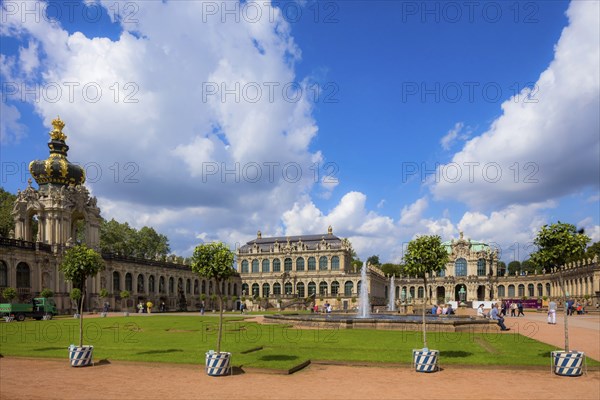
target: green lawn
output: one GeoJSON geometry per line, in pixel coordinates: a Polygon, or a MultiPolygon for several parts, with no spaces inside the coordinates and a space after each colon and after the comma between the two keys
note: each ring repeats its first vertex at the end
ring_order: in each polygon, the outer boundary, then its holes
{"type": "MultiPolygon", "coordinates": [[[[411,363],[411,349],[422,347],[421,333],[415,332],[376,330],[338,330],[328,329],[296,330],[284,325],[262,325],[245,321],[239,316],[227,317],[221,350],[233,352],[232,363],[237,366],[280,369],[289,369],[307,360],[319,360],[392,363],[411,363]]],[[[95,345],[94,359],[125,360],[176,363],[203,364],[205,351],[215,348],[217,320],[214,316],[157,316],[84,319],[86,338],[83,343],[95,345]]],[[[456,364],[471,365],[519,365],[550,366],[549,352],[557,348],[516,333],[481,334],[430,332],[428,336],[429,347],[440,351],[440,362],[444,365],[456,364]]],[[[59,319],[50,321],[36,321],[0,323],[0,354],[8,356],[67,358],[67,347],[78,342],[78,321],[74,319],[59,319]]],[[[588,365],[600,365],[600,363],[588,359],[588,365]]]]}

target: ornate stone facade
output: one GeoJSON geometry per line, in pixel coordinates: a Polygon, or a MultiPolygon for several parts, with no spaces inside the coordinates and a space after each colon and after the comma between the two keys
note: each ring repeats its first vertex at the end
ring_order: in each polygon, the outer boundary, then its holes
{"type": "MultiPolygon", "coordinates": [[[[449,301],[472,301],[532,298],[551,298],[560,299],[562,295],[559,284],[559,273],[526,274],[518,276],[502,273],[498,276],[498,253],[487,244],[469,239],[465,239],[461,231],[459,238],[443,243],[450,255],[450,259],[444,272],[432,277],[428,280],[429,299],[433,302],[441,303],[449,301]]],[[[582,301],[587,300],[591,305],[600,301],[600,269],[597,258],[568,264],[563,271],[566,290],[570,296],[582,301]]],[[[396,279],[396,298],[409,301],[415,298],[422,299],[424,291],[421,279],[409,278],[396,279]]]]}
{"type": "MultiPolygon", "coordinates": [[[[27,301],[41,292],[44,287],[54,291],[57,305],[62,312],[69,312],[72,307],[68,294],[71,288],[58,269],[66,248],[80,240],[91,248],[99,250],[100,210],[84,184],[85,176],[82,169],[67,160],[66,136],[62,132],[65,124],[58,118],[52,122],[54,128],[50,133],[51,139],[49,143],[50,155],[47,160],[30,163],[30,170],[39,185],[39,189],[33,188],[30,180],[27,189],[18,192],[12,213],[15,223],[15,229],[10,238],[0,238],[0,291],[6,287],[16,287],[21,301],[27,301]],[[37,220],[37,234],[34,234],[34,220],[37,220]]],[[[198,309],[201,294],[206,295],[205,304],[210,308],[214,291],[214,282],[200,279],[186,265],[102,254],[107,268],[88,281],[86,306],[88,310],[99,309],[104,301],[109,301],[112,310],[119,310],[127,306],[131,312],[135,303],[150,301],[157,307],[163,301],[169,310],[175,310],[184,304],[190,309],[198,309]],[[131,295],[127,305],[120,297],[121,290],[128,290],[131,295]],[[98,298],[98,293],[103,287],[111,294],[107,300],[98,298]]],[[[239,277],[234,277],[222,287],[222,293],[229,296],[228,307],[235,306],[231,297],[240,294],[241,284],[239,277]]]]}
{"type": "MultiPolygon", "coordinates": [[[[242,280],[242,295],[251,298],[264,298],[273,308],[279,303],[283,307],[313,296],[318,305],[328,301],[340,309],[355,309],[361,281],[360,272],[351,266],[352,248],[350,242],[334,235],[330,226],[327,234],[263,238],[260,230],[256,238],[238,249],[237,254],[238,269],[242,280]]],[[[369,266],[368,279],[369,291],[373,304],[384,304],[386,295],[386,279],[380,270],[369,266]]]]}

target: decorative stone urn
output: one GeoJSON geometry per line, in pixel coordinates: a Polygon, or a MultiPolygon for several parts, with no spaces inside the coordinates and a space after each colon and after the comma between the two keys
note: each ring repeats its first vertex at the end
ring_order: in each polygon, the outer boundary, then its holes
{"type": "Polygon", "coordinates": [[[230,363],[231,353],[227,352],[223,352],[217,353],[211,350],[206,353],[206,371],[207,375],[212,376],[222,376],[230,373],[230,363]]]}
{"type": "Polygon", "coordinates": [[[80,347],[79,346],[71,345],[69,348],[69,356],[70,362],[72,367],[80,367],[87,366],[92,364],[93,346],[89,345],[85,345],[80,347]]]}
{"type": "Polygon", "coordinates": [[[552,366],[552,370],[556,375],[565,376],[582,376],[585,360],[585,356],[584,352],[574,351],[554,351],[551,352],[552,366]]]}
{"type": "Polygon", "coordinates": [[[424,348],[425,349],[413,349],[413,364],[415,368],[416,372],[434,372],[438,371],[438,366],[439,350],[432,350],[424,348]]]}

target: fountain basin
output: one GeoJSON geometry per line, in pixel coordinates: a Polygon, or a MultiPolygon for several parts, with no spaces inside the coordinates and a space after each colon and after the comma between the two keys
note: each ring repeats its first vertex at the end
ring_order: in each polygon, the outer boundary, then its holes
{"type": "MultiPolygon", "coordinates": [[[[351,315],[343,314],[308,315],[293,314],[279,315],[264,315],[265,320],[275,323],[291,324],[300,328],[354,329],[371,329],[417,331],[422,331],[422,317],[417,315],[398,315],[382,314],[372,315],[367,318],[362,318],[351,315]]],[[[480,318],[448,315],[450,316],[426,316],[427,332],[433,332],[496,332],[500,331],[496,321],[480,318]]]]}

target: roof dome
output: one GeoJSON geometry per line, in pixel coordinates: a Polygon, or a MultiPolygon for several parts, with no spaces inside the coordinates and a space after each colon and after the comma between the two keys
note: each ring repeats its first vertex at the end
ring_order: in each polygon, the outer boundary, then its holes
{"type": "Polygon", "coordinates": [[[66,158],[69,147],[65,142],[67,137],[62,131],[66,124],[58,117],[52,121],[53,130],[49,132],[51,139],[48,144],[50,151],[48,159],[42,161],[38,160],[32,161],[29,165],[29,170],[31,174],[40,187],[48,184],[61,186],[82,185],[85,181],[85,173],[83,168],[77,165],[70,163],[66,158]]]}

